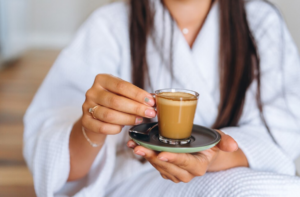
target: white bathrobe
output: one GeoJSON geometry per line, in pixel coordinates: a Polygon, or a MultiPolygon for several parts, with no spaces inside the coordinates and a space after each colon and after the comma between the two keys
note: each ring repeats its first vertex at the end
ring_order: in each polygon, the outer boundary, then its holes
{"type": "MultiPolygon", "coordinates": [[[[190,183],[175,183],[162,179],[157,171],[148,162],[143,165],[126,145],[128,138],[128,126],[118,135],[108,136],[103,147],[96,158],[87,176],[81,180],[70,183],[66,183],[70,169],[69,138],[72,127],[82,114],[81,107],[85,99],[85,92],[92,86],[95,76],[100,73],[108,73],[131,82],[131,67],[128,22],[129,8],[126,3],[115,3],[101,8],[95,12],[80,29],[72,43],[61,53],[36,95],[25,116],[24,155],[33,176],[37,195],[42,197],[59,196],[109,196],[113,197],[128,196],[232,196],[300,196],[300,178],[295,176],[295,166],[293,162],[300,154],[300,62],[297,49],[279,13],[270,5],[261,1],[253,1],[246,4],[246,8],[249,24],[257,43],[261,62],[262,98],[266,120],[278,144],[273,142],[260,118],[255,99],[256,86],[254,81],[247,93],[243,113],[237,127],[229,127],[221,129],[234,138],[248,159],[250,168],[238,168],[217,172],[194,178],[190,183]]],[[[191,50],[175,23],[174,30],[173,58],[174,78],[172,83],[168,67],[172,26],[168,11],[164,10],[159,0],[153,0],[155,11],[155,40],[148,38],[147,59],[150,69],[150,76],[153,89],[147,88],[148,91],[172,87],[190,89],[201,93],[194,123],[210,127],[214,122],[218,113],[219,95],[218,57],[219,49],[219,15],[217,2],[212,8],[191,50]]]]}

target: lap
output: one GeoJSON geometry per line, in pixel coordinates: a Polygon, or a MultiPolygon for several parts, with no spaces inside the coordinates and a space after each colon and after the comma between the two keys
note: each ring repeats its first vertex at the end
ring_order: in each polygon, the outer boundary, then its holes
{"type": "Polygon", "coordinates": [[[248,168],[236,168],[225,171],[209,173],[201,177],[197,177],[188,183],[180,183],[176,184],[168,180],[161,178],[158,172],[154,169],[134,176],[118,185],[114,190],[106,195],[111,197],[118,196],[141,196],[145,197],[162,196],[166,197],[173,196],[171,197],[178,196],[182,197],[185,196],[219,196],[264,196],[297,196],[300,192],[300,178],[296,177],[281,175],[273,173],[255,171],[248,168]]]}

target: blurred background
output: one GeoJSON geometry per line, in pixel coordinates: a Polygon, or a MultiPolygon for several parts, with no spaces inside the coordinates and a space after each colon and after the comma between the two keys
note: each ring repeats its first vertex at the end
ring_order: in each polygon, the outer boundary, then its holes
{"type": "MultiPolygon", "coordinates": [[[[22,118],[37,89],[62,48],[64,48],[72,39],[77,29],[92,11],[103,5],[115,1],[113,0],[9,0],[0,0],[0,196],[35,196],[33,185],[32,178],[27,168],[22,155],[22,137],[23,129],[22,118]]],[[[271,0],[281,11],[295,41],[300,49],[300,0],[271,0]]],[[[300,174],[300,158],[297,162],[298,170],[300,174]]]]}

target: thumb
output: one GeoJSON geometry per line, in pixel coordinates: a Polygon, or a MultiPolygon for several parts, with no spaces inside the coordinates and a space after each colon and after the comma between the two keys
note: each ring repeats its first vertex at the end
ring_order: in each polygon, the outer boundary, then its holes
{"type": "Polygon", "coordinates": [[[238,150],[238,145],[237,143],[231,136],[227,135],[221,131],[219,130],[215,130],[221,135],[221,139],[217,146],[218,146],[220,150],[227,152],[233,152],[238,150]]]}

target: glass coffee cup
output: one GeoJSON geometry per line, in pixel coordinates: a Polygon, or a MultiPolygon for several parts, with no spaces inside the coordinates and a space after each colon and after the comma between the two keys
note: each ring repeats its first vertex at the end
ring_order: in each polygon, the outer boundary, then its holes
{"type": "Polygon", "coordinates": [[[185,144],[189,143],[192,131],[195,112],[196,111],[199,94],[194,91],[182,89],[164,89],[155,91],[155,94],[151,94],[156,98],[156,104],[158,121],[159,131],[159,140],[164,143],[173,144],[185,144]]]}

